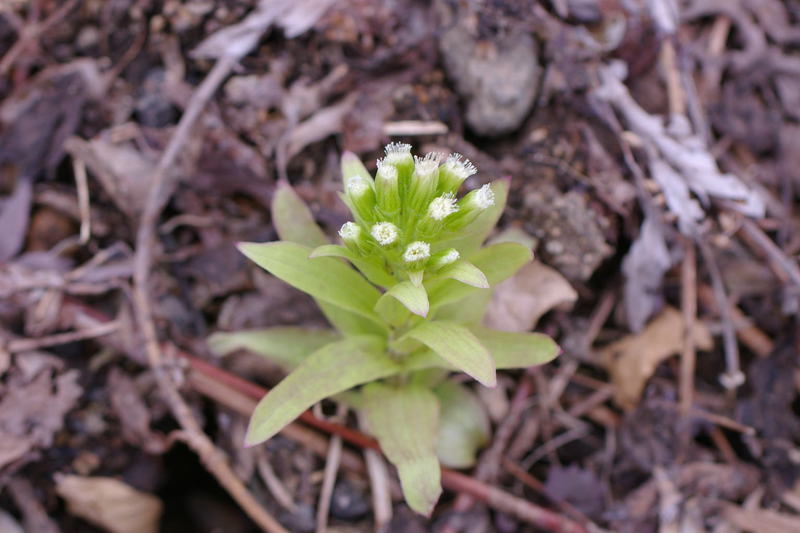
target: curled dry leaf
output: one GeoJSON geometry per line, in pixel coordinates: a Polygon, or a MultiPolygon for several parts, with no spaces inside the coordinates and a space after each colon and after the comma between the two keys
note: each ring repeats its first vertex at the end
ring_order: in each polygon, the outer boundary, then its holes
{"type": "Polygon", "coordinates": [[[116,479],[104,477],[84,477],[72,475],[56,475],[56,492],[66,501],[69,512],[86,520],[112,533],[157,533],[163,505],[159,499],[149,494],[139,491],[116,479]]]}
{"type": "MultiPolygon", "coordinates": [[[[615,389],[614,394],[616,402],[625,409],[635,409],[647,381],[661,362],[672,355],[680,353],[683,341],[683,321],[681,313],[673,308],[667,307],[640,333],[628,336],[604,348],[599,352],[602,361],[610,372],[615,389]]],[[[696,347],[702,350],[709,350],[713,343],[710,333],[705,325],[699,321],[694,324],[693,336],[696,347]]]]}
{"type": "Polygon", "coordinates": [[[538,261],[533,261],[520,269],[515,275],[496,286],[488,308],[484,323],[489,327],[503,331],[524,332],[532,330],[541,316],[553,308],[576,301],[577,294],[568,281],[557,271],[538,261]]]}

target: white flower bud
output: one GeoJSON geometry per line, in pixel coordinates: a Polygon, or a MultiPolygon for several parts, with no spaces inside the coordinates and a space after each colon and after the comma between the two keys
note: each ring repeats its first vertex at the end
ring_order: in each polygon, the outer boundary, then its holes
{"type": "Polygon", "coordinates": [[[428,215],[435,220],[440,221],[458,210],[456,203],[455,195],[451,193],[445,193],[445,194],[436,198],[429,203],[428,215]]]}
{"type": "Polygon", "coordinates": [[[444,168],[451,173],[462,182],[477,172],[476,167],[465,157],[462,162],[462,155],[455,153],[449,156],[444,164],[444,168]]]}
{"type": "Polygon", "coordinates": [[[489,184],[484,184],[472,197],[472,204],[479,209],[484,210],[494,205],[495,201],[495,196],[489,184]]]}
{"type": "Polygon", "coordinates": [[[389,222],[381,222],[372,226],[371,230],[371,234],[376,241],[382,246],[386,246],[390,245],[396,241],[398,237],[398,230],[396,226],[389,222]]]}
{"type": "Polygon", "coordinates": [[[417,241],[408,245],[403,255],[403,260],[407,263],[414,263],[426,260],[430,257],[430,245],[423,241],[417,241]]]}
{"type": "Polygon", "coordinates": [[[343,224],[338,233],[341,238],[345,241],[356,241],[360,237],[361,233],[361,227],[353,222],[347,222],[343,224]]]}
{"type": "Polygon", "coordinates": [[[345,187],[348,195],[354,198],[359,198],[365,194],[371,186],[364,177],[356,175],[350,177],[345,180],[345,187]]]}
{"type": "Polygon", "coordinates": [[[404,162],[410,157],[411,145],[397,142],[389,143],[385,148],[385,153],[386,155],[385,162],[396,165],[404,162]]]}

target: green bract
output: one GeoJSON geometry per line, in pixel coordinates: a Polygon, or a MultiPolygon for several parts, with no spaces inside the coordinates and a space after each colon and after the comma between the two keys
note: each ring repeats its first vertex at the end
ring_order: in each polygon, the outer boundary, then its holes
{"type": "Polygon", "coordinates": [[[429,515],[441,493],[439,463],[459,469],[473,465],[477,449],[488,439],[489,422],[478,400],[466,386],[445,380],[449,371],[463,371],[487,387],[496,385],[496,368],[519,368],[545,363],[558,355],[558,346],[544,334],[497,332],[480,325],[490,294],[490,287],[507,278],[532,259],[531,250],[520,244],[504,242],[481,248],[502,213],[508,191],[508,180],[499,180],[457,197],[464,180],[476,172],[473,164],[454,154],[442,161],[438,155],[412,156],[410,145],[395,143],[386,146],[386,157],[379,161],[374,178],[352,152],[342,157],[343,199],[354,217],[339,229],[340,245],[330,244],[308,209],[288,184],[279,183],[272,205],[273,223],[282,241],[266,243],[240,243],[239,250],[270,273],[313,297],[336,331],[286,327],[212,335],[211,348],[223,354],[242,347],[272,360],[291,373],[259,402],[251,418],[245,443],[252,446],[272,437],[296,417],[321,399],[350,391],[343,400],[362,410],[369,431],[377,438],[386,456],[397,468],[407,502],[415,511],[429,515]]]}

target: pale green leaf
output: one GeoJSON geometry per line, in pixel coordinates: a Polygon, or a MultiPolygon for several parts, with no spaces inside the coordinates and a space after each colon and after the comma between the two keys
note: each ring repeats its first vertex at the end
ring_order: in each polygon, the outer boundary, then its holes
{"type": "Polygon", "coordinates": [[[461,282],[467,285],[478,288],[489,288],[489,283],[484,273],[473,264],[467,261],[461,260],[443,269],[439,274],[443,278],[453,279],[461,282]]]}
{"type": "Polygon", "coordinates": [[[284,181],[279,181],[273,199],[271,208],[272,214],[272,222],[280,239],[312,247],[320,246],[329,242],[327,237],[314,220],[313,216],[307,206],[297,194],[291,185],[284,181]]]}
{"type": "Polygon", "coordinates": [[[370,181],[373,179],[369,172],[358,157],[353,152],[347,151],[343,153],[341,160],[341,169],[343,180],[347,180],[349,178],[355,176],[360,176],[370,181]]]}
{"type": "Polygon", "coordinates": [[[344,246],[327,244],[318,247],[313,250],[309,256],[313,259],[320,257],[335,257],[347,259],[371,282],[382,287],[390,287],[396,283],[396,279],[387,272],[378,262],[369,260],[359,256],[344,246]]]}
{"type": "Polygon", "coordinates": [[[417,340],[432,350],[456,368],[468,374],[486,386],[492,387],[496,386],[496,379],[495,364],[490,353],[466,327],[456,323],[441,321],[424,321],[410,330],[400,341],[407,337],[417,340]]]}
{"type": "Polygon", "coordinates": [[[559,346],[548,336],[540,333],[523,333],[499,331],[475,325],[468,327],[481,342],[492,354],[498,369],[517,368],[524,368],[544,364],[554,359],[561,351],[559,346]]]}
{"type": "Polygon", "coordinates": [[[401,370],[401,366],[387,355],[382,340],[376,337],[347,337],[329,344],[305,358],[302,363],[259,402],[251,417],[245,440],[246,445],[255,445],[272,437],[286,425],[318,401],[356,386],[389,376],[401,370]]]}
{"type": "Polygon", "coordinates": [[[404,496],[409,506],[418,513],[429,516],[441,494],[440,468],[436,455],[439,410],[437,398],[430,390],[416,386],[394,387],[378,383],[363,387],[364,413],[370,431],[378,440],[384,454],[397,468],[404,496]]]}
{"type": "Polygon", "coordinates": [[[496,180],[490,184],[495,196],[495,204],[484,211],[456,237],[437,243],[437,249],[455,248],[460,251],[463,257],[468,257],[479,248],[487,238],[496,225],[505,207],[510,184],[510,178],[496,180]]]}
{"type": "Polygon", "coordinates": [[[367,319],[363,315],[348,311],[342,308],[320,300],[315,300],[318,306],[328,321],[336,330],[348,335],[370,335],[385,336],[387,332],[386,326],[382,323],[376,322],[373,318],[367,319]]]}
{"type": "Polygon", "coordinates": [[[232,332],[216,332],[209,337],[207,342],[211,350],[220,355],[225,355],[235,350],[244,349],[264,357],[286,369],[291,370],[300,364],[307,356],[325,345],[338,339],[339,335],[330,330],[316,329],[288,326],[283,326],[264,329],[247,330],[232,332]]]}
{"type": "Polygon", "coordinates": [[[241,252],[270,273],[289,284],[309,294],[316,299],[332,304],[380,323],[379,319],[372,309],[380,296],[378,290],[346,264],[332,258],[318,258],[311,261],[308,257],[311,251],[308,247],[293,243],[280,241],[267,243],[241,243],[237,246],[241,252]]]}
{"type": "Polygon", "coordinates": [[[410,312],[423,317],[427,315],[429,308],[429,304],[427,294],[424,287],[415,285],[410,281],[406,281],[397,284],[390,288],[378,301],[377,306],[380,307],[384,301],[390,298],[395,299],[404,305],[410,312]]]}
{"type": "Polygon", "coordinates": [[[440,306],[436,311],[435,318],[441,320],[445,320],[465,324],[480,323],[483,319],[492,296],[492,291],[480,290],[476,290],[471,294],[456,302],[440,306]]]}
{"type": "MultiPolygon", "coordinates": [[[[517,243],[506,242],[491,245],[480,250],[470,257],[470,262],[483,272],[489,284],[493,286],[514,274],[519,268],[532,260],[532,253],[530,249],[517,243]]],[[[482,289],[477,289],[454,280],[434,281],[430,286],[428,292],[432,309],[437,309],[442,306],[458,301],[482,289]]]]}
{"type": "Polygon", "coordinates": [[[487,443],[490,435],[490,425],[487,413],[480,401],[466,386],[449,381],[444,381],[433,390],[439,400],[440,406],[440,421],[439,436],[437,446],[437,455],[443,465],[452,468],[467,468],[473,466],[475,462],[477,450],[487,443]]]}

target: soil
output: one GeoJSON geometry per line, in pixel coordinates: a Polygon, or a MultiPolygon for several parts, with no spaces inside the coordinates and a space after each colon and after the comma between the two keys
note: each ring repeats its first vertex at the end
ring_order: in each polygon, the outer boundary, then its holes
{"type": "Polygon", "coordinates": [[[205,531],[246,532],[270,529],[256,515],[269,513],[289,532],[315,531],[329,447],[341,436],[345,447],[325,521],[331,532],[740,531],[800,531],[800,420],[797,317],[800,310],[800,158],[800,3],[796,0],[686,1],[524,0],[456,1],[186,0],[8,0],[0,13],[0,531],[205,531]],[[509,175],[512,189],[498,231],[533,244],[537,263],[499,291],[487,323],[548,333],[564,350],[553,364],[502,373],[494,391],[471,385],[492,419],[492,438],[465,479],[453,477],[431,518],[415,515],[401,501],[391,469],[383,487],[393,492],[391,509],[376,508],[362,458],[371,441],[341,431],[359,425],[326,401],[292,430],[255,449],[242,446],[248,411],[261,393],[284,376],[279,368],[248,352],[219,357],[205,343],[211,332],[282,325],[328,326],[311,299],[249,264],[235,249],[236,242],[275,240],[269,205],[280,180],[290,182],[331,240],[349,215],[338,197],[340,155],[353,150],[372,171],[385,143],[410,142],[416,152],[460,152],[479,168],[467,189],[509,175]],[[470,480],[503,496],[468,498],[470,480]],[[230,483],[237,484],[258,510],[248,509],[230,483]],[[336,424],[315,426],[314,416],[336,424]]]}

